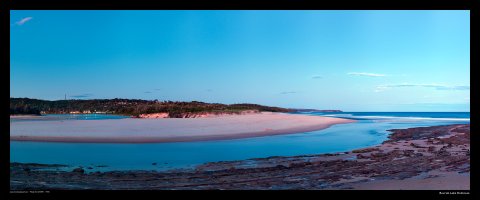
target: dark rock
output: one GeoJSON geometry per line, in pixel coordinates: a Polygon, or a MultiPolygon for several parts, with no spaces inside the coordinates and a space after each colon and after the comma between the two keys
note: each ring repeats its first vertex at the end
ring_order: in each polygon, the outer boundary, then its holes
{"type": "Polygon", "coordinates": [[[365,159],[369,157],[362,154],[357,154],[356,158],[357,156],[357,159],[365,159]]]}
{"type": "Polygon", "coordinates": [[[157,165],[157,163],[155,162],[153,163],[151,164],[153,165],[157,165]]]}
{"type": "Polygon", "coordinates": [[[392,132],[394,133],[389,136],[390,141],[408,140],[417,139],[424,139],[446,135],[449,133],[448,129],[457,127],[459,125],[440,125],[442,126],[423,127],[415,128],[401,129],[397,129],[387,130],[392,132]]]}
{"type": "Polygon", "coordinates": [[[81,173],[82,174],[86,171],[82,168],[81,167],[73,169],[73,171],[71,172],[77,173],[81,173]]]}
{"type": "Polygon", "coordinates": [[[278,165],[274,168],[277,169],[284,169],[289,168],[283,165],[278,165]]]}
{"type": "Polygon", "coordinates": [[[372,174],[376,171],[369,169],[363,169],[359,172],[362,174],[372,174]]]}
{"type": "Polygon", "coordinates": [[[416,148],[427,148],[429,147],[422,146],[415,143],[410,143],[410,145],[416,148]]]}
{"type": "Polygon", "coordinates": [[[410,156],[408,157],[414,156],[414,150],[404,150],[403,153],[405,156],[410,156]]]}
{"type": "Polygon", "coordinates": [[[352,153],[365,153],[375,151],[379,149],[377,148],[367,148],[363,149],[353,150],[352,153]]]}
{"type": "Polygon", "coordinates": [[[339,154],[336,154],[326,153],[326,154],[323,155],[326,156],[335,156],[339,154]]]}
{"type": "Polygon", "coordinates": [[[439,156],[450,156],[451,154],[451,153],[442,148],[440,151],[438,151],[436,155],[439,156]]]}
{"type": "Polygon", "coordinates": [[[375,158],[384,157],[388,154],[382,153],[372,153],[371,156],[375,158]]]}

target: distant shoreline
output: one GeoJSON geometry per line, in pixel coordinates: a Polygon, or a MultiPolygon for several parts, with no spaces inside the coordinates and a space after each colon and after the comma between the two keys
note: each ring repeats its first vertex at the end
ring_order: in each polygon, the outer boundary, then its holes
{"type": "Polygon", "coordinates": [[[298,133],[320,130],[324,129],[336,124],[351,123],[356,121],[347,119],[328,117],[300,115],[283,113],[262,112],[239,115],[230,115],[207,118],[190,118],[180,119],[176,118],[154,119],[140,119],[130,118],[111,120],[78,120],[56,121],[33,121],[15,122],[14,126],[11,123],[10,141],[67,142],[102,143],[156,143],[179,142],[201,141],[222,140],[246,138],[298,133]]]}
{"type": "Polygon", "coordinates": [[[157,113],[167,113],[169,118],[186,118],[189,116],[204,113],[237,113],[249,110],[255,110],[259,112],[291,112],[296,110],[291,109],[247,103],[228,104],[214,103],[208,103],[197,101],[184,102],[180,101],[164,101],[152,100],[130,99],[101,99],[79,100],[81,99],[51,101],[38,99],[22,98],[10,98],[10,114],[90,114],[95,113],[123,115],[139,117],[141,115],[157,113]]]}
{"type": "Polygon", "coordinates": [[[42,117],[42,115],[30,114],[16,114],[12,115],[11,113],[10,118],[26,118],[33,117],[37,118],[38,117],[42,117]]]}

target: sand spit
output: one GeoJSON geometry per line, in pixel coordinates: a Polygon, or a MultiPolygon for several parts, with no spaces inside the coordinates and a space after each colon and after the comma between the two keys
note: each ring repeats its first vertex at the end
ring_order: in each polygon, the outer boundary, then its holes
{"type": "Polygon", "coordinates": [[[197,118],[173,118],[151,119],[140,119],[132,118],[109,120],[75,120],[53,121],[24,121],[14,122],[10,124],[10,140],[19,141],[71,142],[122,143],[151,143],[174,142],[218,140],[244,138],[265,136],[306,132],[324,129],[336,124],[351,123],[355,120],[327,117],[281,113],[263,112],[261,113],[247,113],[240,115],[225,115],[213,117],[197,118]]]}

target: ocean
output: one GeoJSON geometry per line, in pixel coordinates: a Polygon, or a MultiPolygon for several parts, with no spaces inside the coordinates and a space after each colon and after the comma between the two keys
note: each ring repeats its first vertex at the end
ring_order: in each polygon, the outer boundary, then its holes
{"type": "MultiPolygon", "coordinates": [[[[62,164],[69,165],[68,169],[79,167],[92,167],[86,171],[135,170],[169,170],[181,168],[190,168],[207,162],[228,161],[275,156],[290,156],[342,152],[380,144],[388,138],[389,129],[397,129],[454,124],[470,124],[470,112],[344,112],[338,113],[305,112],[294,114],[326,116],[353,119],[358,122],[347,124],[338,124],[324,130],[292,134],[229,140],[192,142],[133,144],[78,143],[28,142],[10,141],[10,162],[53,164],[62,164]]],[[[98,114],[96,115],[53,115],[51,120],[87,120],[120,119],[124,116],[104,115],[98,114]]],[[[11,126],[16,122],[11,120],[11,126]]]]}

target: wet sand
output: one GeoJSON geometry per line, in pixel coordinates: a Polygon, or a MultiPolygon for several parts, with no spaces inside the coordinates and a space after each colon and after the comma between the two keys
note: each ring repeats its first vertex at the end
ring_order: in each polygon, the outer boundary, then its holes
{"type": "Polygon", "coordinates": [[[47,165],[16,163],[10,163],[10,187],[14,190],[43,189],[108,189],[161,190],[221,189],[234,190],[289,190],[293,189],[312,190],[322,189],[333,190],[341,189],[374,190],[470,190],[470,124],[465,125],[450,125],[416,128],[392,130],[389,140],[380,145],[351,151],[332,154],[308,155],[285,157],[272,157],[237,161],[215,162],[203,164],[192,170],[176,170],[165,172],[143,171],[118,171],[85,173],[80,167],[73,171],[38,171],[36,170],[55,169],[55,165],[47,165]]]}
{"type": "Polygon", "coordinates": [[[233,139],[255,137],[306,132],[324,129],[336,124],[349,123],[356,122],[353,120],[328,117],[266,112],[260,113],[252,113],[240,115],[224,115],[216,117],[200,118],[173,118],[151,119],[140,119],[132,118],[109,120],[75,120],[53,121],[23,121],[11,122],[10,127],[10,140],[19,141],[67,142],[117,143],[151,143],[174,142],[199,141],[233,139]]]}

